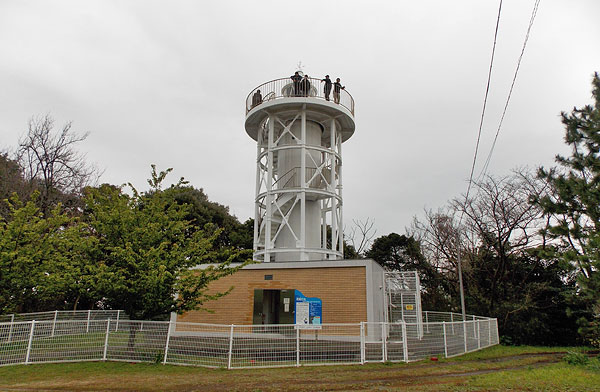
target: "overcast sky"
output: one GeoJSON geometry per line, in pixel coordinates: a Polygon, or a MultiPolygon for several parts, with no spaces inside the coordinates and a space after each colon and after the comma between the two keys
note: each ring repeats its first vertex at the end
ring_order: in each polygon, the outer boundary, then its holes
{"type": "MultiPolygon", "coordinates": [[[[499,1],[486,0],[356,1],[108,1],[0,1],[0,150],[15,148],[32,115],[52,114],[58,127],[71,120],[76,131],[91,133],[80,149],[105,172],[100,181],[119,185],[128,181],[145,190],[151,162],[161,168],[174,167],[173,182],[183,175],[194,187],[203,188],[211,200],[227,205],[241,221],[253,216],[256,146],[244,131],[244,105],[247,94],[262,82],[291,75],[300,60],[307,75],[340,77],[356,103],[356,133],[344,145],[344,217],[347,230],[353,219],[373,218],[379,235],[404,231],[414,215],[421,215],[424,208],[436,209],[466,190],[483,102],[499,1]]],[[[592,73],[600,70],[600,0],[541,0],[508,110],[490,166],[491,174],[504,175],[517,166],[552,165],[554,154],[566,152],[559,112],[590,103],[592,73]]],[[[502,8],[496,54],[478,164],[481,169],[493,140],[521,49],[535,0],[504,0],[502,8]]]]}

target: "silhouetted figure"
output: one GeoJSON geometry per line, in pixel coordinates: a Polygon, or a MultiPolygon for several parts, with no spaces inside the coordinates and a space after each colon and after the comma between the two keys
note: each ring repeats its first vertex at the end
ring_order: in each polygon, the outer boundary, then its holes
{"type": "Polygon", "coordinates": [[[345,86],[342,86],[340,82],[340,78],[337,78],[335,83],[333,84],[334,88],[333,96],[334,98],[334,102],[338,104],[339,104],[340,100],[340,95],[341,89],[345,89],[345,86]]]}
{"type": "Polygon", "coordinates": [[[258,90],[253,94],[252,99],[252,107],[254,107],[262,103],[262,96],[260,90],[258,90]]]}
{"type": "Polygon", "coordinates": [[[301,82],[300,83],[300,87],[301,95],[306,97],[307,96],[309,95],[310,88],[311,86],[310,81],[308,75],[305,75],[301,82]]]}
{"type": "Polygon", "coordinates": [[[328,74],[327,76],[326,74],[325,79],[320,80],[323,82],[325,82],[324,88],[324,92],[325,98],[328,102],[330,99],[329,97],[331,92],[332,86],[332,82],[328,74]]]}
{"type": "Polygon", "coordinates": [[[299,96],[300,94],[301,85],[302,79],[302,75],[301,77],[298,71],[296,71],[294,75],[289,78],[293,81],[293,87],[294,91],[293,95],[295,96],[299,96]]]}

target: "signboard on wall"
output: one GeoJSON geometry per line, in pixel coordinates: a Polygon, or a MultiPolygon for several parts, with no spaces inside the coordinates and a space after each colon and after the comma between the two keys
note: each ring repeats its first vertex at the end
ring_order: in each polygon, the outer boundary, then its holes
{"type": "Polygon", "coordinates": [[[295,319],[296,329],[321,329],[322,319],[322,302],[320,298],[314,297],[306,297],[299,291],[295,289],[295,319]]]}

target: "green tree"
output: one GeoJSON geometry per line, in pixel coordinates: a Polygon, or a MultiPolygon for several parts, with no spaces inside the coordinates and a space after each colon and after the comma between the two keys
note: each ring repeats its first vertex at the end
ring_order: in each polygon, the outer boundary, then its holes
{"type": "Polygon", "coordinates": [[[191,224],[199,228],[203,228],[207,224],[211,223],[222,230],[219,236],[219,244],[223,246],[231,246],[241,249],[252,249],[253,245],[253,239],[254,221],[250,219],[241,224],[236,217],[230,214],[227,206],[209,200],[203,189],[198,189],[188,185],[182,185],[165,190],[166,194],[172,197],[175,202],[179,204],[185,204],[189,206],[187,218],[191,224]]]}
{"type": "Polygon", "coordinates": [[[366,257],[374,260],[388,271],[417,271],[422,285],[422,300],[423,308],[439,310],[448,308],[448,282],[438,270],[430,263],[425,258],[421,250],[420,243],[411,236],[409,237],[395,233],[392,233],[375,239],[371,247],[365,254],[366,257]]]}
{"type": "Polygon", "coordinates": [[[366,253],[366,257],[373,259],[388,270],[415,270],[425,260],[421,253],[419,243],[412,237],[408,237],[394,233],[388,235],[379,237],[373,243],[371,247],[366,253]]]}
{"type": "Polygon", "coordinates": [[[90,239],[84,226],[75,218],[62,211],[60,204],[44,215],[36,204],[37,192],[33,199],[23,204],[15,194],[10,200],[6,200],[10,212],[8,219],[0,219],[0,313],[25,312],[53,309],[63,309],[83,298],[89,302],[92,293],[83,275],[93,276],[94,272],[90,270],[87,254],[90,239]]]}
{"type": "Polygon", "coordinates": [[[543,197],[533,199],[534,203],[539,205],[554,218],[543,233],[560,241],[556,251],[558,257],[577,268],[579,275],[579,298],[588,304],[588,312],[580,318],[581,333],[600,346],[600,159],[600,76],[595,72],[592,82],[592,96],[595,104],[585,106],[581,109],[575,108],[569,113],[561,112],[562,122],[565,126],[565,141],[571,148],[571,155],[566,157],[559,155],[555,158],[558,166],[549,170],[540,167],[539,174],[551,187],[551,192],[543,197]]]}
{"type": "Polygon", "coordinates": [[[152,177],[149,181],[150,191],[141,194],[131,185],[132,197],[124,193],[120,188],[108,185],[88,189],[84,198],[86,219],[98,242],[93,255],[99,267],[99,290],[103,295],[105,305],[115,309],[123,309],[134,319],[151,319],[164,318],[171,312],[183,312],[201,307],[204,302],[226,294],[209,295],[206,290],[210,282],[237,271],[240,267],[230,265],[235,261],[246,261],[249,251],[223,246],[218,242],[222,231],[209,223],[200,229],[189,220],[191,205],[174,202],[171,194],[176,188],[185,186],[183,179],[163,192],[161,188],[162,182],[171,169],[158,173],[152,165],[152,177]],[[206,268],[193,268],[202,264],[212,264],[206,268]]]}
{"type": "Polygon", "coordinates": [[[498,244],[483,242],[475,254],[469,255],[470,263],[465,275],[466,303],[470,313],[498,318],[499,328],[503,341],[516,344],[545,345],[572,345],[577,343],[577,327],[575,318],[567,312],[568,300],[574,289],[574,280],[567,265],[549,253],[547,248],[541,247],[514,250],[503,256],[501,261],[497,252],[498,244]],[[502,264],[502,274],[498,274],[500,264],[502,264]]]}
{"type": "Polygon", "coordinates": [[[344,259],[351,260],[357,259],[361,258],[360,254],[357,252],[353,245],[348,245],[344,238],[343,243],[343,249],[344,259]]]}
{"type": "Polygon", "coordinates": [[[23,176],[22,170],[18,162],[9,158],[9,153],[0,153],[0,217],[5,219],[9,218],[11,212],[8,202],[1,202],[11,198],[13,194],[16,194],[20,200],[27,200],[30,196],[32,187],[28,185],[23,176]]]}

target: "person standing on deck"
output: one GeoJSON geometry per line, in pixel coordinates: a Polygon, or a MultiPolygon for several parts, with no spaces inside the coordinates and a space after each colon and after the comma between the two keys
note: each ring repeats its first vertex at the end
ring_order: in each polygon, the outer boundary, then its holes
{"type": "Polygon", "coordinates": [[[324,91],[325,98],[328,102],[330,99],[329,97],[331,92],[332,86],[332,82],[328,75],[326,75],[325,78],[320,81],[325,82],[324,91]]]}
{"type": "Polygon", "coordinates": [[[337,78],[335,83],[333,84],[334,88],[334,94],[333,92],[334,102],[338,104],[339,104],[340,100],[340,95],[341,89],[345,89],[345,86],[342,86],[340,82],[341,81],[340,78],[337,78]]]}
{"type": "Polygon", "coordinates": [[[293,85],[294,93],[293,91],[294,96],[299,96],[300,94],[300,86],[302,79],[302,75],[301,77],[298,71],[296,71],[294,75],[289,78],[293,81],[293,85]]]}

